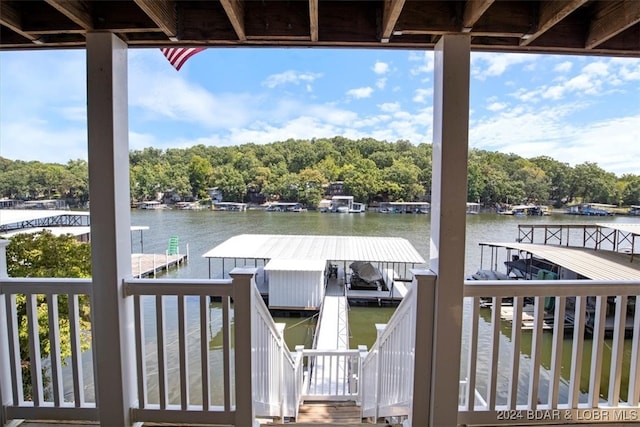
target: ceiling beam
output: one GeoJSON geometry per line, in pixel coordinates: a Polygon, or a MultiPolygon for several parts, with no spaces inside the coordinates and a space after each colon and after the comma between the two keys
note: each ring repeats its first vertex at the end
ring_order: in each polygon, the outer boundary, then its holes
{"type": "Polygon", "coordinates": [[[387,43],[391,37],[396,24],[402,10],[404,6],[405,0],[385,0],[384,7],[381,40],[383,43],[387,43]]]}
{"type": "Polygon", "coordinates": [[[47,3],[83,29],[87,31],[92,30],[94,26],[93,20],[90,11],[90,6],[87,1],[69,0],[45,0],[47,3]]]}
{"type": "Polygon", "coordinates": [[[38,37],[22,30],[22,23],[21,16],[18,10],[9,4],[3,2],[2,7],[2,12],[0,15],[0,25],[4,26],[8,28],[23,37],[37,44],[38,37]]]}
{"type": "Polygon", "coordinates": [[[470,0],[465,3],[463,15],[462,31],[466,32],[470,32],[475,24],[486,11],[494,2],[494,0],[470,0]]]}
{"type": "Polygon", "coordinates": [[[171,0],[135,0],[135,2],[163,32],[171,41],[178,41],[177,26],[177,15],[175,2],[171,0]]]}
{"type": "Polygon", "coordinates": [[[240,0],[220,0],[221,3],[235,31],[237,36],[240,41],[246,41],[246,35],[244,21],[244,3],[240,0]]]}
{"type": "Polygon", "coordinates": [[[318,28],[318,0],[309,0],[309,9],[310,31],[310,38],[313,43],[318,41],[319,26],[318,28]]]}
{"type": "Polygon", "coordinates": [[[586,49],[593,49],[628,28],[640,22],[640,1],[634,0],[624,0],[618,2],[614,5],[606,5],[610,7],[605,13],[591,21],[585,45],[586,49]]]}
{"type": "Polygon", "coordinates": [[[527,46],[555,25],[587,2],[589,0],[572,0],[570,1],[548,1],[540,4],[540,7],[538,17],[538,27],[534,29],[531,33],[524,34],[520,42],[520,46],[527,46]]]}

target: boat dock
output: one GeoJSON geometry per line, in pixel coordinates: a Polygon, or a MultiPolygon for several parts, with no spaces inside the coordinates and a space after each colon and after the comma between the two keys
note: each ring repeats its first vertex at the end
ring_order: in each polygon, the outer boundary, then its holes
{"type": "MultiPolygon", "coordinates": [[[[593,224],[551,224],[519,225],[519,239],[515,243],[495,242],[481,242],[481,270],[483,266],[483,257],[485,249],[490,253],[490,271],[498,271],[499,257],[498,250],[505,251],[506,276],[510,279],[537,280],[557,280],[632,281],[640,277],[640,260],[633,255],[638,253],[637,238],[640,234],[640,224],[612,223],[597,223],[593,224]],[[534,236],[536,229],[543,229],[543,235],[534,236]],[[578,246],[570,246],[569,235],[578,246]]],[[[605,298],[603,306],[606,311],[603,321],[605,333],[614,331],[617,295],[612,295],[605,298]]],[[[594,318],[598,301],[593,297],[585,298],[586,333],[593,333],[594,318]]],[[[535,318],[532,306],[524,305],[518,322],[521,329],[535,329],[535,318]]],[[[564,328],[566,332],[573,330],[576,315],[573,297],[568,296],[566,301],[567,309],[564,314],[564,328]]],[[[632,331],[634,326],[634,305],[624,305],[625,317],[623,324],[626,332],[632,331]]],[[[514,322],[519,314],[511,306],[501,306],[500,311],[501,319],[514,322]]],[[[555,320],[552,309],[554,300],[550,300],[551,306],[545,310],[543,329],[551,329],[555,320]]],[[[633,296],[621,295],[627,299],[633,296]]]]}
{"type": "Polygon", "coordinates": [[[163,271],[167,271],[172,267],[177,267],[187,261],[187,254],[181,254],[170,255],[160,254],[139,254],[131,254],[132,266],[132,276],[139,278],[153,276],[154,278],[156,274],[163,271]]]}
{"type": "MultiPolygon", "coordinates": [[[[323,302],[316,328],[313,348],[321,351],[338,350],[347,350],[349,346],[348,305],[346,297],[340,296],[326,295],[323,302]]],[[[327,356],[315,356],[313,367],[310,371],[308,394],[312,395],[333,394],[339,394],[344,390],[349,390],[348,378],[349,360],[345,357],[337,357],[327,356]]]]}

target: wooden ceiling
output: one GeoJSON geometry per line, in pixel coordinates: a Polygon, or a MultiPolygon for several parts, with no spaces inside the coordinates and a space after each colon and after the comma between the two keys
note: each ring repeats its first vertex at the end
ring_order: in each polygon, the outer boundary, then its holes
{"type": "Polygon", "coordinates": [[[74,0],[38,0],[22,1],[0,0],[0,50],[58,48],[81,48],[85,46],[85,34],[91,31],[108,31],[116,34],[132,47],[195,46],[241,47],[246,46],[396,48],[431,49],[443,34],[470,33],[473,51],[535,52],[640,57],[640,0],[604,0],[501,1],[497,0],[441,1],[421,0],[197,0],[193,1],[169,0],[122,0],[100,1],[74,0]]]}

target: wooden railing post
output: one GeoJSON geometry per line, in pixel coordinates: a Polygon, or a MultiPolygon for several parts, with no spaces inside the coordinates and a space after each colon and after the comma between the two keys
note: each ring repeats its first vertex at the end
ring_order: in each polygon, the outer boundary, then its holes
{"type": "MultiPolygon", "coordinates": [[[[430,422],[430,407],[432,384],[433,355],[434,321],[435,293],[436,275],[428,270],[414,270],[415,302],[414,308],[415,312],[414,345],[413,396],[411,412],[411,426],[428,426],[430,422]]],[[[457,360],[454,356],[453,360],[457,360]]]]}
{"type": "Polygon", "coordinates": [[[254,369],[252,345],[254,307],[255,305],[252,279],[255,273],[256,268],[236,268],[231,271],[230,275],[233,280],[234,294],[234,325],[235,349],[234,353],[235,367],[236,410],[235,419],[235,426],[253,426],[255,422],[255,415],[252,374],[254,369]]]}
{"type": "MultiPolygon", "coordinates": [[[[2,280],[8,277],[6,257],[6,247],[10,241],[6,240],[0,240],[0,348],[5,349],[9,348],[6,309],[5,300],[5,296],[2,292],[2,280]]],[[[11,378],[12,378],[8,356],[8,352],[4,350],[0,352],[0,425],[4,426],[8,421],[5,416],[4,406],[10,403],[11,389],[11,378]]]]}

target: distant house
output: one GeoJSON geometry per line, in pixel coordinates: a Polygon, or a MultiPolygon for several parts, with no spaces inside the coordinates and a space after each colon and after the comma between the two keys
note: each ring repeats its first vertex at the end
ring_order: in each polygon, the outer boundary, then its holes
{"type": "Polygon", "coordinates": [[[345,195],[344,188],[344,182],[342,181],[336,181],[334,182],[330,182],[327,187],[326,190],[326,194],[332,196],[341,196],[345,195]]]}
{"type": "Polygon", "coordinates": [[[218,203],[223,201],[223,195],[221,190],[217,187],[215,187],[207,189],[207,193],[213,203],[218,203]]]}

